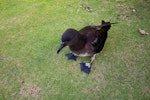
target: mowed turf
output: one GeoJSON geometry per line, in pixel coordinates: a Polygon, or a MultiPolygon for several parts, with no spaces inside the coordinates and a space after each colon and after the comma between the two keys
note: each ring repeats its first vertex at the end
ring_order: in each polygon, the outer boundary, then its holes
{"type": "Polygon", "coordinates": [[[98,0],[69,0],[71,1],[63,0],[17,0],[0,0],[0,100],[24,100],[28,99],[31,100],[35,99],[40,100],[150,100],[150,34],[146,35],[141,35],[137,30],[142,29],[149,33],[150,33],[150,0],[132,0],[128,1],[122,0],[110,0],[106,1],[98,0]],[[61,36],[67,28],[73,28],[78,30],[88,25],[100,25],[101,21],[102,20],[114,22],[118,22],[118,24],[112,26],[109,32],[108,37],[103,50],[96,58],[92,66],[91,73],[88,75],[80,71],[80,62],[89,62],[90,57],[86,57],[84,58],[78,57],[76,62],[68,60],[65,56],[66,53],[70,52],[68,48],[64,48],[58,55],[56,52],[58,47],[59,47],[61,36]]]}

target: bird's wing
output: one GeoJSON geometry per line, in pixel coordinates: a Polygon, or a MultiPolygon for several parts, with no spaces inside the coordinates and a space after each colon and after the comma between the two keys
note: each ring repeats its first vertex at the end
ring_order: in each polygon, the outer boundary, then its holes
{"type": "Polygon", "coordinates": [[[96,30],[87,35],[87,40],[92,46],[93,50],[97,53],[98,53],[103,49],[105,41],[107,37],[107,33],[102,33],[98,30],[96,30]]]}
{"type": "Polygon", "coordinates": [[[91,46],[92,46],[92,48],[95,53],[99,53],[103,48],[105,41],[107,37],[107,31],[106,33],[101,31],[100,27],[98,26],[87,26],[83,28],[79,31],[80,33],[81,34],[86,36],[88,44],[91,46]]]}

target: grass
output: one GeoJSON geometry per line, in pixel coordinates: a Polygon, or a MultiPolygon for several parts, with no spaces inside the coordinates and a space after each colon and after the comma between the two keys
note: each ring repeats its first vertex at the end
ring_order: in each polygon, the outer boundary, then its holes
{"type": "Polygon", "coordinates": [[[33,100],[31,99],[44,100],[116,100],[150,100],[150,61],[149,63],[150,55],[150,35],[139,35],[138,29],[140,28],[150,33],[150,11],[150,2],[147,0],[132,0],[128,1],[122,0],[111,0],[107,1],[95,0],[73,0],[69,1],[65,0],[37,0],[39,1],[33,0],[0,0],[0,14],[1,12],[0,21],[0,100],[22,100],[26,99],[33,100]],[[113,22],[118,22],[118,24],[112,26],[103,51],[96,57],[92,67],[91,73],[88,75],[80,71],[79,62],[88,62],[91,58],[80,58],[80,56],[76,62],[68,61],[63,54],[70,52],[68,48],[63,49],[61,53],[57,56],[56,51],[59,46],[61,36],[65,29],[72,27],[78,30],[87,25],[99,25],[102,19],[113,22]],[[90,7],[90,12],[86,7],[86,6],[90,7]]]}

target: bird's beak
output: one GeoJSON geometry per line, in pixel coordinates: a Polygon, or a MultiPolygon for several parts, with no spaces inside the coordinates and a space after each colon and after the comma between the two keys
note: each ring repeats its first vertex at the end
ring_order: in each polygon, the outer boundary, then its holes
{"type": "Polygon", "coordinates": [[[57,51],[57,55],[66,45],[63,41],[57,51]]]}

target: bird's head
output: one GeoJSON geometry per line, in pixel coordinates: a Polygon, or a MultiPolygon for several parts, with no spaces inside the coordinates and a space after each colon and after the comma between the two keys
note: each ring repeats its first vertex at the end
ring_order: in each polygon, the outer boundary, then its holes
{"type": "Polygon", "coordinates": [[[76,37],[78,36],[79,32],[74,29],[67,29],[63,34],[61,38],[61,43],[59,49],[58,47],[57,53],[58,53],[65,47],[71,45],[75,42],[76,37]]]}

